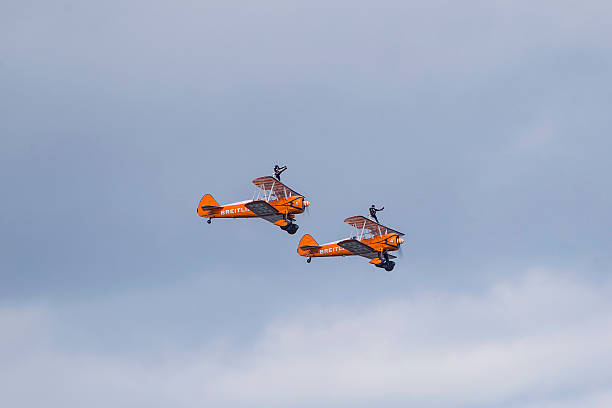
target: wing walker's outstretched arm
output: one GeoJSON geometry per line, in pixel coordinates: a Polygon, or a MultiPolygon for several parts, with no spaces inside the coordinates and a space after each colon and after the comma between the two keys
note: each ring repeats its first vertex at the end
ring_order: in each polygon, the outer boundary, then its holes
{"type": "Polygon", "coordinates": [[[284,166],[280,167],[277,165],[275,165],[274,168],[275,177],[280,181],[281,180],[280,177],[282,173],[286,170],[287,170],[287,166],[284,166]]]}

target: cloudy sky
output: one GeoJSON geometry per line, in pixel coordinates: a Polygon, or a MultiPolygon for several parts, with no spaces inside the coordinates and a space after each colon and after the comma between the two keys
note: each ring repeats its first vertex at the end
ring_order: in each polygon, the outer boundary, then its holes
{"type": "Polygon", "coordinates": [[[63,406],[222,407],[607,407],[612,406],[612,186],[610,182],[612,139],[612,7],[608,1],[420,1],[121,1],[4,1],[0,1],[0,180],[3,192],[0,216],[0,405],[15,407],[63,406]],[[208,191],[221,203],[251,198],[253,178],[270,174],[274,163],[289,165],[282,179],[311,201],[310,215],[299,216],[300,231],[293,237],[260,220],[217,220],[207,226],[194,212],[199,198],[208,191]],[[295,253],[300,235],[309,233],[322,243],[349,235],[342,219],[365,212],[372,203],[385,208],[380,221],[406,233],[403,254],[392,274],[381,271],[361,259],[315,259],[310,265],[295,253]]]}

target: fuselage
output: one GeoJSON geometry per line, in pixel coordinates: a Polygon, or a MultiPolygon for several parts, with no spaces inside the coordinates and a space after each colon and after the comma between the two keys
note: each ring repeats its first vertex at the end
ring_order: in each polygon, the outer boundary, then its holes
{"type": "MultiPolygon", "coordinates": [[[[202,211],[201,216],[209,218],[249,218],[260,217],[245,206],[245,204],[252,202],[252,200],[238,202],[223,205],[218,208],[206,211],[202,211]]],[[[280,213],[290,215],[303,213],[305,209],[309,204],[304,198],[303,196],[290,196],[290,197],[273,200],[267,202],[271,205],[280,213]]]]}
{"type": "MultiPolygon", "coordinates": [[[[325,257],[346,256],[357,255],[336,244],[341,241],[336,241],[329,243],[323,244],[316,248],[304,250],[298,248],[299,255],[307,257],[325,257]]],[[[401,238],[396,234],[386,234],[384,235],[376,235],[369,238],[357,239],[377,251],[393,251],[398,250],[402,242],[401,238]]]]}

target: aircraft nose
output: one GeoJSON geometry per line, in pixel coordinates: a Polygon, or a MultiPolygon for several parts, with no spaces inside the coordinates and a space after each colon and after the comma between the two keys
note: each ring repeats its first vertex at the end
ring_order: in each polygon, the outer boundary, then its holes
{"type": "Polygon", "coordinates": [[[303,205],[304,203],[304,207],[308,207],[310,204],[310,202],[306,200],[304,200],[303,205]]]}
{"type": "Polygon", "coordinates": [[[404,239],[400,238],[399,237],[398,242],[400,245],[404,243],[404,239]]]}

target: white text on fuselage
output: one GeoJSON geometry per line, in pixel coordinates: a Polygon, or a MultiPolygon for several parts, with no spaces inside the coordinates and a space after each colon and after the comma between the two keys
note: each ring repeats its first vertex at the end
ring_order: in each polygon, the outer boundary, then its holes
{"type": "Polygon", "coordinates": [[[235,214],[247,212],[249,211],[246,208],[242,207],[238,207],[236,208],[224,210],[221,211],[221,215],[226,215],[235,214]]]}
{"type": "Polygon", "coordinates": [[[340,251],[342,248],[338,246],[336,246],[332,247],[323,249],[320,250],[320,254],[328,253],[332,253],[340,251]]]}

